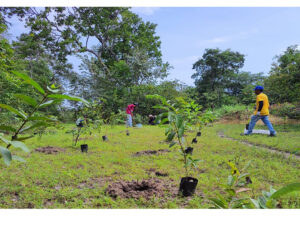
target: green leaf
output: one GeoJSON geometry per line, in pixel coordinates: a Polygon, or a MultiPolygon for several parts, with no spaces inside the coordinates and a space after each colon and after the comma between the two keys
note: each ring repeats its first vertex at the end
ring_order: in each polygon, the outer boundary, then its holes
{"type": "Polygon", "coordinates": [[[183,137],[184,131],[184,126],[180,126],[182,127],[179,127],[178,132],[178,137],[181,138],[183,137]]]}
{"type": "Polygon", "coordinates": [[[228,186],[232,186],[234,182],[234,177],[231,175],[229,175],[227,180],[227,184],[228,186]]]}
{"type": "Polygon", "coordinates": [[[27,161],[25,160],[21,157],[14,155],[12,156],[12,160],[21,162],[25,163],[27,161]]]}
{"type": "Polygon", "coordinates": [[[176,118],[176,126],[178,129],[183,126],[183,117],[181,115],[177,115],[176,118]]]}
{"type": "MultiPolygon", "coordinates": [[[[48,90],[53,93],[57,93],[61,90],[57,89],[53,89],[48,86],[47,85],[47,90],[48,90]]],[[[51,87],[52,87],[52,86],[51,85],[51,87]]],[[[55,87],[54,86],[54,88],[55,88],[55,87]]]]}
{"type": "Polygon", "coordinates": [[[242,170],[243,172],[248,169],[251,164],[253,160],[249,160],[242,170]]]}
{"type": "Polygon", "coordinates": [[[173,147],[176,143],[177,142],[172,142],[169,146],[169,148],[173,147]]]}
{"type": "Polygon", "coordinates": [[[161,120],[160,124],[164,124],[168,122],[169,121],[168,118],[165,118],[161,120]]]}
{"type": "Polygon", "coordinates": [[[167,137],[167,141],[172,141],[176,133],[172,130],[168,135],[167,137]]]}
{"type": "Polygon", "coordinates": [[[39,107],[42,108],[52,104],[56,102],[54,100],[50,100],[40,105],[39,107]]]}
{"type": "Polygon", "coordinates": [[[276,199],[282,196],[295,191],[300,191],[300,183],[294,183],[290,184],[274,192],[270,197],[271,198],[276,199]]]}
{"type": "Polygon", "coordinates": [[[23,113],[19,111],[8,105],[4,104],[0,104],[0,107],[8,110],[24,119],[26,119],[26,115],[23,113]]]}
{"type": "Polygon", "coordinates": [[[26,137],[20,137],[14,140],[17,141],[23,141],[31,138],[35,136],[28,136],[26,137]]]}
{"type": "Polygon", "coordinates": [[[7,131],[16,132],[16,129],[10,126],[2,125],[0,125],[0,130],[3,131],[7,131]]]}
{"type": "Polygon", "coordinates": [[[45,92],[37,82],[32,79],[27,75],[22,73],[16,72],[18,71],[13,71],[12,73],[14,74],[25,81],[25,83],[27,83],[31,85],[37,90],[41,93],[44,94],[45,94],[45,92]]]}
{"type": "Polygon", "coordinates": [[[6,165],[10,165],[12,158],[11,152],[6,148],[5,148],[1,146],[0,147],[0,152],[4,160],[4,162],[6,165]]]}
{"type": "Polygon", "coordinates": [[[0,134],[0,138],[6,145],[10,144],[10,141],[5,138],[2,134],[0,134]]]}
{"type": "Polygon", "coordinates": [[[258,201],[254,199],[250,198],[251,202],[252,202],[256,209],[260,209],[260,206],[258,201]]]}
{"type": "Polygon", "coordinates": [[[65,99],[74,101],[78,101],[82,102],[87,105],[89,105],[89,102],[82,98],[75,96],[60,94],[52,94],[47,97],[51,98],[60,99],[65,99]]]}
{"type": "Polygon", "coordinates": [[[57,120],[46,117],[38,116],[34,116],[32,117],[31,117],[27,120],[30,121],[52,121],[53,122],[57,120]]]}
{"type": "Polygon", "coordinates": [[[28,104],[34,107],[38,106],[37,105],[37,104],[36,100],[31,97],[21,94],[15,94],[14,96],[19,99],[28,104]]]}
{"type": "Polygon", "coordinates": [[[28,127],[23,128],[20,132],[21,133],[25,131],[27,131],[37,127],[46,126],[48,126],[48,124],[44,122],[38,122],[28,127]]]}
{"type": "Polygon", "coordinates": [[[29,149],[23,142],[19,141],[12,141],[10,142],[13,147],[22,149],[23,151],[28,153],[31,151],[29,149]]]}
{"type": "Polygon", "coordinates": [[[226,209],[227,208],[224,203],[225,202],[223,202],[220,200],[216,198],[209,198],[209,200],[213,202],[215,206],[217,206],[219,208],[226,209]]]}

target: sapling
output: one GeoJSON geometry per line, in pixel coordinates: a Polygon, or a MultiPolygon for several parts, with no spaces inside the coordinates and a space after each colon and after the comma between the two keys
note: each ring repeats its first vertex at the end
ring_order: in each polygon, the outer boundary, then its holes
{"type": "Polygon", "coordinates": [[[239,193],[251,191],[252,189],[245,187],[252,183],[249,173],[245,172],[249,167],[250,166],[252,161],[247,162],[243,169],[239,170],[235,164],[236,163],[234,163],[230,161],[226,163],[230,166],[231,170],[230,174],[227,179],[227,181],[225,185],[221,185],[224,187],[224,192],[227,194],[219,194],[217,198],[209,198],[209,199],[213,205],[212,209],[213,208],[231,209],[240,208],[250,208],[251,206],[250,199],[247,197],[241,198],[239,197],[239,193]]]}
{"type": "Polygon", "coordinates": [[[1,130],[8,131],[11,136],[9,141],[4,135],[0,134],[0,140],[6,144],[6,147],[0,146],[1,157],[3,157],[5,164],[9,165],[11,162],[11,160],[18,160],[24,162],[24,159],[14,155],[13,156],[10,150],[9,150],[11,146],[21,149],[26,152],[29,152],[29,148],[22,142],[32,137],[33,136],[25,136],[21,137],[19,136],[25,134],[29,131],[39,127],[48,127],[50,122],[56,122],[49,116],[42,116],[38,115],[38,111],[42,108],[46,107],[53,104],[60,102],[65,99],[84,102],[82,103],[87,103],[84,99],[74,96],[66,95],[62,94],[58,94],[60,90],[53,84],[45,89],[44,89],[35,81],[27,75],[19,72],[13,71],[13,74],[22,80],[27,84],[29,84],[35,89],[36,89],[40,96],[41,97],[37,100],[29,96],[21,94],[15,94],[15,97],[19,99],[30,106],[31,106],[31,110],[27,113],[21,110],[18,110],[8,105],[4,104],[0,104],[0,107],[9,111],[13,114],[20,119],[21,123],[17,128],[13,126],[1,126],[1,130]]]}
{"type": "Polygon", "coordinates": [[[184,134],[187,128],[187,124],[185,114],[178,108],[174,107],[176,104],[172,104],[163,97],[158,95],[147,95],[147,98],[160,100],[160,104],[153,107],[157,109],[161,109],[167,111],[159,115],[156,120],[159,121],[161,125],[168,122],[168,126],[166,129],[165,135],[167,136],[167,141],[170,142],[169,148],[178,146],[180,153],[183,158],[182,160],[184,164],[185,173],[186,177],[184,178],[189,178],[189,173],[191,168],[197,168],[197,163],[201,160],[192,158],[192,154],[193,148],[189,146],[184,134]]]}

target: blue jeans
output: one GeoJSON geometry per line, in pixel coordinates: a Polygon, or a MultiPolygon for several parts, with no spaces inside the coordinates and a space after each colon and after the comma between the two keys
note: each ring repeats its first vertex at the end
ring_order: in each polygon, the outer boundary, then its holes
{"type": "Polygon", "coordinates": [[[132,116],[129,114],[127,114],[127,124],[126,122],[127,127],[132,127],[132,116]]]}
{"type": "Polygon", "coordinates": [[[270,132],[270,134],[274,134],[275,135],[276,133],[270,121],[269,120],[268,116],[262,116],[252,115],[251,117],[251,121],[250,121],[247,133],[247,135],[252,133],[252,131],[254,127],[257,122],[257,121],[261,119],[263,122],[268,128],[270,132]]]}

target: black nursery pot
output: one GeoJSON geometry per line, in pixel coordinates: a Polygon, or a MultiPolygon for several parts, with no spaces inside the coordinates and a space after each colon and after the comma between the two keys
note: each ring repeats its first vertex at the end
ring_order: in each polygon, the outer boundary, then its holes
{"type": "Polygon", "coordinates": [[[106,136],[102,136],[102,140],[105,141],[107,141],[107,137],[106,136]]]}
{"type": "Polygon", "coordinates": [[[201,132],[197,132],[197,136],[201,136],[201,132]]]}
{"type": "Polygon", "coordinates": [[[181,192],[184,197],[192,196],[194,194],[196,187],[198,183],[198,180],[196,178],[188,177],[185,177],[181,178],[181,179],[179,191],[180,194],[181,192]]]}
{"type": "Polygon", "coordinates": [[[128,132],[125,134],[128,136],[131,134],[128,132]]]}
{"type": "Polygon", "coordinates": [[[193,148],[191,147],[187,147],[187,149],[185,151],[186,154],[192,154],[193,152],[193,148]]]}
{"type": "Polygon", "coordinates": [[[246,124],[246,130],[248,130],[249,126],[249,124],[246,124]]]}
{"type": "Polygon", "coordinates": [[[86,144],[82,144],[81,147],[81,151],[82,153],[85,152],[87,153],[88,149],[88,145],[86,144]]]}
{"type": "Polygon", "coordinates": [[[197,138],[193,138],[192,143],[193,145],[193,143],[197,143],[197,138]]]}

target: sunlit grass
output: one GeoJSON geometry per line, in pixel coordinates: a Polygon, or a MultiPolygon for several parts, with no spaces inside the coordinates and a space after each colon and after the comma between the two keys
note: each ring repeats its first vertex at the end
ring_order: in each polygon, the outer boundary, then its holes
{"type": "MultiPolygon", "coordinates": [[[[125,127],[119,126],[108,128],[108,142],[103,142],[100,134],[94,134],[86,141],[89,146],[88,154],[81,154],[80,149],[81,140],[76,147],[72,147],[72,135],[61,131],[51,135],[47,134],[40,139],[36,137],[25,142],[32,149],[43,146],[55,146],[66,148],[66,152],[53,155],[47,155],[33,151],[28,156],[16,150],[12,151],[25,157],[28,163],[20,163],[14,162],[7,168],[1,160],[0,165],[0,208],[7,208],[137,208],[209,208],[208,197],[213,197],[222,192],[221,184],[226,182],[229,171],[226,161],[233,160],[239,167],[243,167],[249,160],[254,160],[249,170],[253,183],[249,186],[254,190],[245,195],[256,197],[271,185],[275,188],[300,180],[299,163],[296,159],[286,159],[258,148],[248,146],[218,137],[217,131],[227,127],[220,125],[205,128],[194,149],[194,157],[204,160],[199,165],[199,169],[192,171],[191,175],[199,180],[195,196],[191,198],[170,197],[160,198],[154,198],[150,201],[129,199],[114,199],[105,194],[105,189],[111,182],[121,180],[140,180],[149,178],[148,170],[152,168],[169,173],[169,177],[159,177],[179,186],[180,178],[184,176],[184,170],[178,150],[173,150],[169,153],[158,155],[133,157],[133,154],[138,151],[163,149],[168,148],[168,144],[164,142],[164,129],[156,126],[130,129],[130,136],[126,136],[125,127]],[[91,183],[94,178],[102,178],[106,181],[104,185],[91,184],[93,188],[86,186],[79,186],[85,182],[91,183]]],[[[282,199],[282,205],[286,208],[300,208],[300,194],[293,194],[282,199]]],[[[289,139],[282,139],[286,146],[292,146],[289,139]]],[[[241,128],[232,126],[235,131],[241,128]]],[[[188,133],[190,141],[192,133],[188,133]]]]}

